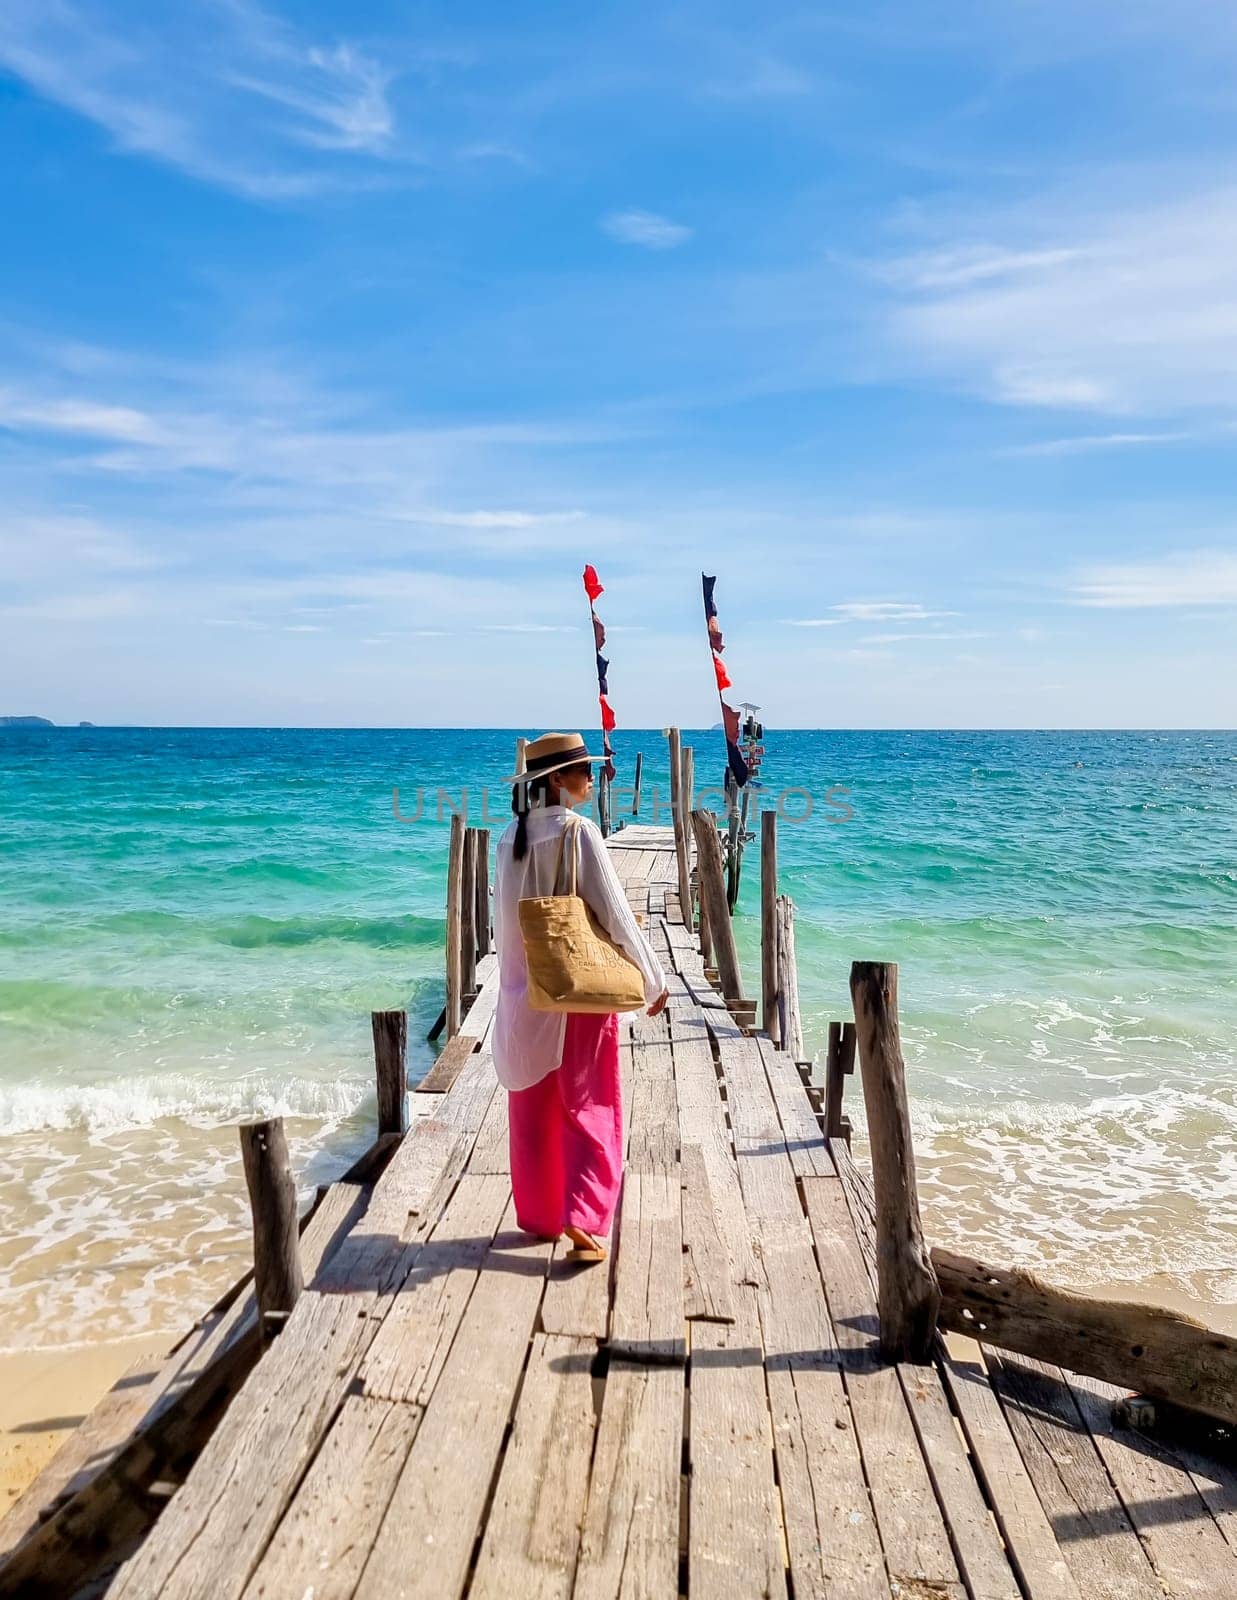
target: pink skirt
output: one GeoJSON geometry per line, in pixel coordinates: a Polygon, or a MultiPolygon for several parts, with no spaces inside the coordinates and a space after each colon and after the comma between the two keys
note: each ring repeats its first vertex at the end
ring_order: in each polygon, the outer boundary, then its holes
{"type": "Polygon", "coordinates": [[[553,1236],[570,1226],[604,1238],[610,1230],[622,1180],[622,1108],[617,1015],[568,1014],[561,1063],[530,1088],[509,1092],[509,1144],[513,1194],[519,1227],[530,1233],[553,1236]]]}

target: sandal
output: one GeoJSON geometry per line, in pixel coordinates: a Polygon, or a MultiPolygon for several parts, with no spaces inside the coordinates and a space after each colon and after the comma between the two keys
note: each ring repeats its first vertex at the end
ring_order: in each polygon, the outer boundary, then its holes
{"type": "Polygon", "coordinates": [[[605,1261],[607,1253],[605,1244],[583,1229],[566,1228],[565,1232],[572,1242],[572,1248],[566,1252],[564,1259],[568,1262],[577,1263],[589,1263],[605,1261]]]}

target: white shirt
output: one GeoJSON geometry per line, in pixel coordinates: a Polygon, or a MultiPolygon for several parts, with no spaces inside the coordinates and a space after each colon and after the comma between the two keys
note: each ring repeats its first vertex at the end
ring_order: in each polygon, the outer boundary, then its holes
{"type": "MultiPolygon", "coordinates": [[[[527,1002],[527,972],[517,904],[522,898],[553,893],[570,882],[567,862],[559,886],[554,883],[559,844],[569,811],[562,804],[535,808],[528,814],[526,855],[518,863],[512,856],[517,823],[513,821],[497,843],[494,901],[494,922],[500,986],[492,1039],[493,1060],[499,1081],[509,1089],[519,1090],[535,1084],[561,1063],[567,1014],[533,1010],[527,1002]]],[[[604,932],[629,956],[644,977],[646,1005],[653,1005],[667,985],[662,965],[637,923],[597,825],[581,814],[573,821],[579,837],[578,894],[585,900],[604,932]]]]}

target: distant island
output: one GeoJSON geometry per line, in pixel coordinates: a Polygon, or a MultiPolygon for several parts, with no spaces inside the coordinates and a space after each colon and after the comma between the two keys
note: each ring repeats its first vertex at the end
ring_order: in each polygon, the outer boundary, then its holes
{"type": "MultiPolygon", "coordinates": [[[[27,715],[25,716],[0,716],[0,727],[53,727],[58,726],[49,719],[37,716],[27,715]]],[[[83,728],[90,728],[96,726],[90,721],[81,721],[76,726],[83,728]]]]}

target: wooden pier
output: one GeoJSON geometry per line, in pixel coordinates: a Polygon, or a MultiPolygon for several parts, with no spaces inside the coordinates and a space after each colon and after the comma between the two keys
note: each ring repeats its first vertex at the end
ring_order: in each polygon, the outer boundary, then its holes
{"type": "MultiPolygon", "coordinates": [[[[535,1600],[676,1600],[807,1600],[1219,1600],[1237,1593],[1237,1469],[1207,1424],[1147,1436],[1113,1422],[1113,1387],[928,1328],[928,1359],[915,1365],[881,1359],[874,1194],[851,1155],[841,1098],[855,1030],[835,1029],[827,1091],[706,975],[698,934],[682,917],[680,863],[691,833],[633,824],[608,840],[621,879],[672,977],[667,1012],[629,1024],[622,1043],[628,1162],[612,1260],[600,1267],[569,1267],[559,1246],[518,1233],[510,1197],[505,1100],[487,1050],[497,991],[493,955],[477,962],[477,994],[429,1079],[408,1096],[407,1132],[388,1129],[366,1161],[322,1196],[299,1241],[304,1285],[279,1330],[261,1347],[253,1291],[245,1287],[204,1321],[172,1371],[98,1420],[87,1442],[0,1525],[0,1596],[106,1594],[116,1600],[535,1600]],[[218,1371],[231,1352],[231,1399],[218,1371]]],[[[779,1015],[777,967],[765,970],[765,1012],[779,1015]]]]}

